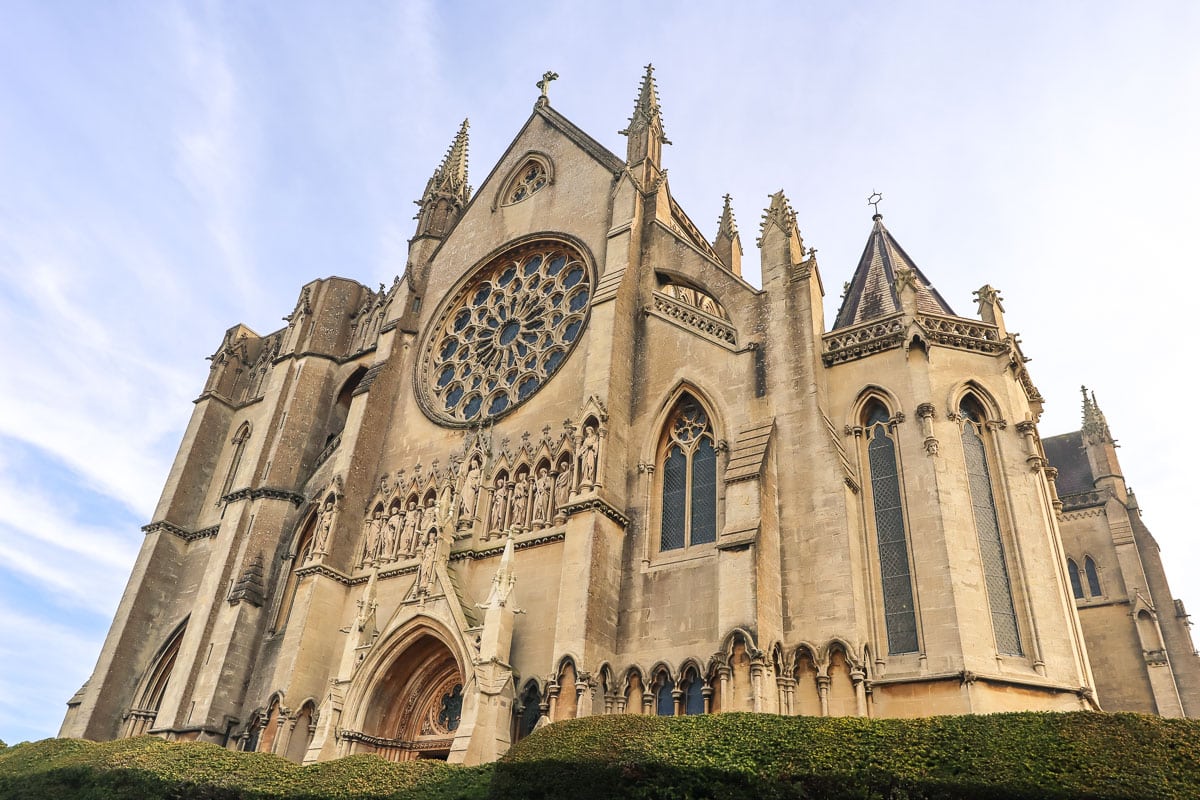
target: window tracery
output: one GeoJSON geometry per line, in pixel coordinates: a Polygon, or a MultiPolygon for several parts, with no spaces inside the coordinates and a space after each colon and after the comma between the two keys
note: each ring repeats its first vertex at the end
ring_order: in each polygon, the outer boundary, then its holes
{"type": "Polygon", "coordinates": [[[882,403],[872,402],[866,411],[867,459],[870,476],[870,489],[879,563],[888,651],[892,654],[916,652],[919,647],[909,550],[895,442],[889,429],[890,415],[882,403]]]}
{"type": "Polygon", "coordinates": [[[674,283],[668,282],[661,286],[660,291],[664,294],[679,302],[692,306],[711,315],[729,321],[729,316],[722,305],[714,298],[702,290],[674,283]]]}
{"type": "Polygon", "coordinates": [[[1016,616],[1008,568],[1005,555],[984,438],[984,413],[977,400],[968,395],[960,404],[962,431],[962,442],[970,494],[997,650],[1004,654],[1021,656],[1023,652],[1016,616]]]}
{"type": "Polygon", "coordinates": [[[423,351],[420,390],[424,408],[433,418],[452,424],[464,424],[505,415],[535,394],[559,369],[577,343],[587,320],[591,295],[591,273],[580,252],[562,241],[542,240],[518,246],[489,261],[449,300],[431,328],[423,351]]]}
{"type": "Polygon", "coordinates": [[[685,393],[680,399],[668,420],[660,457],[661,474],[660,550],[666,551],[715,542],[717,509],[716,502],[716,443],[709,417],[697,400],[685,393]]]}
{"type": "Polygon", "coordinates": [[[1103,593],[1096,565],[1094,561],[1090,556],[1085,556],[1084,569],[1088,584],[1089,593],[1094,597],[1101,597],[1103,593]]]}
{"type": "Polygon", "coordinates": [[[539,159],[530,159],[517,173],[506,194],[504,205],[511,205],[521,202],[539,191],[549,183],[549,176],[545,165],[539,159]]]}

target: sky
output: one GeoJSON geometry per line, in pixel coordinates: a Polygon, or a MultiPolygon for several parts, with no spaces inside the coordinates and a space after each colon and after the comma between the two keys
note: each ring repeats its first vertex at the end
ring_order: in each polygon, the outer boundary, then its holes
{"type": "Polygon", "coordinates": [[[794,207],[805,244],[817,248],[829,322],[871,229],[868,195],[878,190],[886,226],[959,315],[974,315],[971,292],[987,282],[1002,290],[1008,328],[1019,333],[1034,381],[1047,399],[1042,436],[1079,429],[1081,383],[1093,389],[1119,443],[1122,466],[1162,550],[1176,596],[1200,614],[1200,588],[1190,580],[1200,555],[1188,494],[1182,403],[1200,382],[1188,369],[1200,196],[1200,4],[1193,2],[676,2],[136,2],[0,1],[0,737],[9,743],[55,735],[70,697],[90,674],[193,406],[225,329],[240,321],[261,334],[279,329],[305,281],[337,274],[375,286],[403,272],[416,200],[464,117],[470,117],[470,177],[479,184],[530,114],[544,70],[560,73],[550,89],[551,105],[617,154],[645,65],[654,62],[669,145],[663,154],[673,195],[707,235],[714,235],[724,193],[731,193],[743,238],[747,278],[758,284],[757,229],[768,195],[782,188],[794,207]]]}

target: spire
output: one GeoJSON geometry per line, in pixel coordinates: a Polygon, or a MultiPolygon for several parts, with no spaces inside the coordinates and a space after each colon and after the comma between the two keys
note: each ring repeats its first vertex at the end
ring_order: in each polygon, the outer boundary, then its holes
{"type": "Polygon", "coordinates": [[[1083,399],[1083,423],[1082,430],[1085,440],[1089,442],[1105,442],[1115,444],[1110,432],[1105,416],[1098,406],[1094,391],[1090,395],[1086,386],[1080,386],[1083,399]]]}
{"type": "Polygon", "coordinates": [[[665,136],[662,122],[657,90],[653,75],[654,66],[650,64],[646,68],[635,107],[627,128],[619,133],[628,136],[627,164],[635,165],[647,159],[657,166],[661,166],[661,145],[671,143],[665,136]]]}
{"type": "Polygon", "coordinates": [[[465,119],[442,161],[428,182],[422,198],[416,202],[420,209],[418,216],[417,236],[431,235],[440,238],[446,234],[457,220],[462,209],[470,199],[472,189],[468,184],[468,138],[469,120],[465,119]]]}
{"type": "Polygon", "coordinates": [[[902,285],[910,286],[915,292],[916,312],[956,316],[922,272],[916,266],[884,226],[881,215],[877,213],[873,215],[873,227],[862,256],[851,280],[834,323],[833,329],[844,328],[901,311],[902,307],[896,284],[898,277],[902,285]]]}
{"type": "Polygon", "coordinates": [[[724,206],[719,222],[718,231],[713,246],[720,259],[730,271],[739,276],[741,272],[740,260],[743,252],[739,234],[731,205],[731,196],[727,193],[724,197],[724,206]]]}
{"type": "Polygon", "coordinates": [[[495,575],[492,582],[492,588],[488,598],[484,603],[480,604],[482,608],[496,608],[503,607],[507,604],[516,581],[513,571],[514,545],[511,535],[507,541],[495,575]]]}

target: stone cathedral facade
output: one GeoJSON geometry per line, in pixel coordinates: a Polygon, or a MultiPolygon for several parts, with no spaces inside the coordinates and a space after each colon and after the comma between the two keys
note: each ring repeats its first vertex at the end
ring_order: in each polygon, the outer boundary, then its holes
{"type": "Polygon", "coordinates": [[[763,288],[741,278],[742,245],[727,196],[714,241],[709,241],[672,197],[662,157],[664,133],[652,71],[646,70],[619,157],[556,112],[545,95],[477,192],[468,187],[466,122],[424,190],[404,277],[378,291],[337,276],[304,285],[283,329],[264,335],[235,325],[220,344],[93,676],[69,703],[61,735],[101,739],[149,733],[315,760],[368,751],[393,759],[431,757],[471,763],[494,759],[540,724],[591,714],[695,714],[737,710],[810,715],[908,716],[1017,710],[1128,709],[1168,715],[1200,714],[1200,675],[1183,609],[1172,601],[1155,545],[1122,478],[1104,415],[1087,398],[1084,430],[1042,441],[1037,423],[1043,405],[994,288],[980,288],[973,316],[958,315],[876,217],[836,318],[826,325],[821,271],[782,192],[772,195],[757,236],[763,288]]]}

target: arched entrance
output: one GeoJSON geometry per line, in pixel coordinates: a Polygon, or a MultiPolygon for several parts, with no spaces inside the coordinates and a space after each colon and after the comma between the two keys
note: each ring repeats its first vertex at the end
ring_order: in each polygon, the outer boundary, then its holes
{"type": "Polygon", "coordinates": [[[397,761],[424,758],[447,759],[462,714],[464,678],[455,655],[441,639],[427,632],[423,632],[410,639],[390,662],[376,673],[377,677],[365,693],[366,710],[361,716],[361,730],[344,732],[343,737],[351,742],[351,753],[373,752],[389,760],[397,761]]]}

